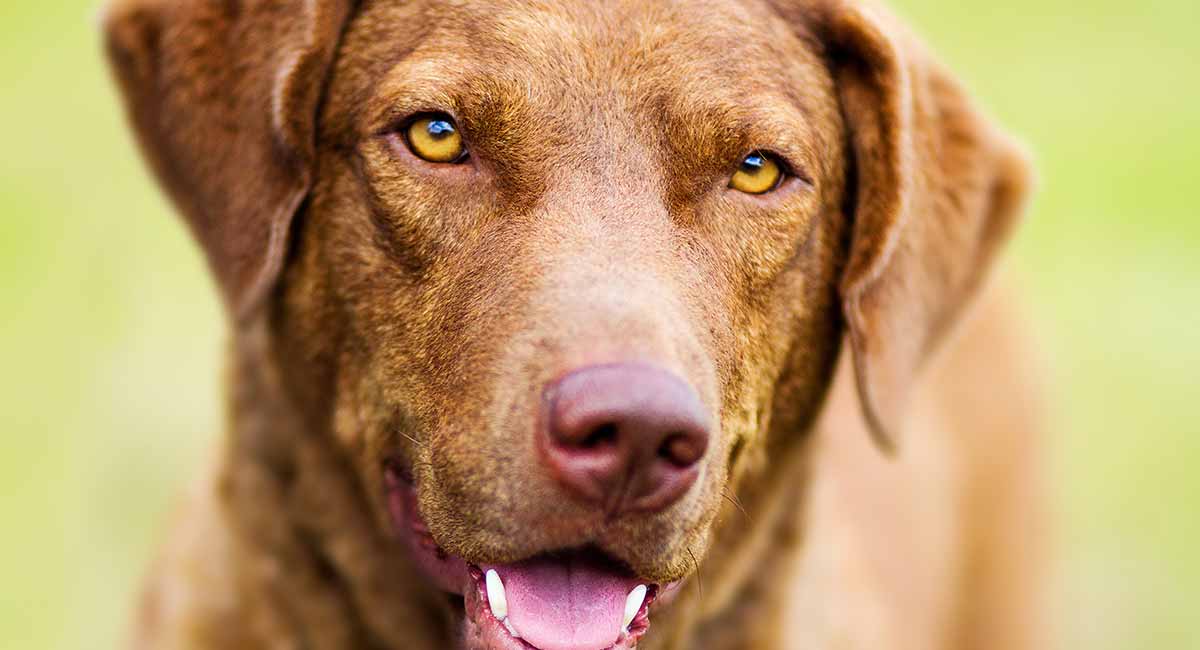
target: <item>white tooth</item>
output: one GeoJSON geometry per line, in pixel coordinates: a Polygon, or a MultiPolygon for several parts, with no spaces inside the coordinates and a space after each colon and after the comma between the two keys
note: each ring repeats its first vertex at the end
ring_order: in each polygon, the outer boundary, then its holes
{"type": "Polygon", "coordinates": [[[507,618],[503,620],[503,624],[506,629],[513,638],[521,639],[521,635],[517,631],[511,624],[511,622],[507,618]]]}
{"type": "Polygon", "coordinates": [[[627,629],[641,608],[647,592],[647,587],[644,585],[637,585],[628,595],[625,605],[622,625],[622,629],[627,629]]]}
{"type": "Polygon", "coordinates": [[[497,620],[504,620],[507,615],[507,603],[504,587],[497,572],[493,569],[489,569],[485,575],[485,581],[487,594],[491,611],[497,620]]]}

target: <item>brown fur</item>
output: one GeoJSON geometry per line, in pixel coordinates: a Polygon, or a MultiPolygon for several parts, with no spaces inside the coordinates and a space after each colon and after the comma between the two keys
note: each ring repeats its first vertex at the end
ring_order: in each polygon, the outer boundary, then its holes
{"type": "Polygon", "coordinates": [[[653,614],[646,648],[1038,648],[1036,392],[1007,308],[992,289],[968,325],[955,329],[1017,219],[1029,182],[1023,156],[975,109],[949,74],[886,11],[852,0],[714,0],[702,2],[493,2],[117,0],[106,16],[109,50],[144,152],[206,251],[233,320],[229,436],[211,474],[195,495],[154,573],[136,624],[136,648],[440,648],[452,645],[459,610],[421,580],[390,533],[380,466],[399,456],[416,476],[421,511],[442,548],[475,561],[510,562],[547,549],[595,543],[651,580],[688,579],[680,599],[653,614]],[[607,520],[567,497],[540,471],[531,448],[541,385],[580,364],[631,359],[653,362],[689,380],[720,425],[695,488],[666,511],[607,520]],[[433,169],[400,147],[391,131],[406,115],[431,109],[455,114],[473,149],[469,164],[433,169]],[[782,153],[801,176],[773,194],[750,198],[723,187],[740,156],[759,147],[782,153]],[[837,362],[843,338],[851,355],[837,362]]]}

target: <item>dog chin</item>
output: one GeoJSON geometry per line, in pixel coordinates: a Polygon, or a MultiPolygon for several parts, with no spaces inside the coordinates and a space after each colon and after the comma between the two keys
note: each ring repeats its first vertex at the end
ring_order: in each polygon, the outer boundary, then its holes
{"type": "Polygon", "coordinates": [[[397,535],[402,539],[414,563],[434,588],[463,597],[462,648],[466,650],[622,650],[634,647],[649,628],[652,606],[662,605],[675,595],[679,582],[660,585],[641,580],[619,562],[595,550],[586,548],[567,549],[541,554],[510,564],[474,563],[440,549],[418,510],[414,486],[402,473],[388,469],[385,479],[389,512],[397,535]]]}

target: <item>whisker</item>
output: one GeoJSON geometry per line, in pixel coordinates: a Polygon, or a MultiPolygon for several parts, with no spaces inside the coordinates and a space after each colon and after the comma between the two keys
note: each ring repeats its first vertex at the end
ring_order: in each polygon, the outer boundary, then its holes
{"type": "Polygon", "coordinates": [[[696,581],[698,592],[699,601],[703,601],[704,594],[703,589],[703,580],[699,564],[693,552],[690,547],[687,547],[687,551],[692,560],[695,569],[696,581]]]}
{"type": "Polygon", "coordinates": [[[422,444],[421,442],[410,435],[403,431],[399,431],[398,433],[405,438],[414,444],[418,449],[421,448],[422,444]]]}
{"type": "Polygon", "coordinates": [[[722,492],[722,496],[736,507],[747,520],[749,523],[753,523],[753,520],[746,510],[735,495],[728,494],[723,488],[722,492]]]}

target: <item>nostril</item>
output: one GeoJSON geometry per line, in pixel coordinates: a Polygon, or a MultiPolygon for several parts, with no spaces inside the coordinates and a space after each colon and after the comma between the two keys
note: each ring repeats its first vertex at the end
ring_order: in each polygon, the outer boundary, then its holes
{"type": "Polygon", "coordinates": [[[683,433],[673,433],[668,436],[660,446],[658,450],[658,456],[679,468],[685,469],[695,464],[703,455],[706,446],[701,438],[683,433]]]}
{"type": "Polygon", "coordinates": [[[538,432],[538,451],[552,478],[577,497],[612,509],[658,511],[680,499],[696,481],[700,473],[698,465],[705,456],[710,436],[707,415],[693,388],[665,370],[633,364],[614,364],[577,369],[545,388],[543,425],[538,432]]]}
{"type": "Polygon", "coordinates": [[[582,440],[579,445],[582,449],[586,449],[590,450],[605,447],[615,446],[617,441],[618,429],[617,425],[613,423],[606,423],[597,427],[582,440]]]}

